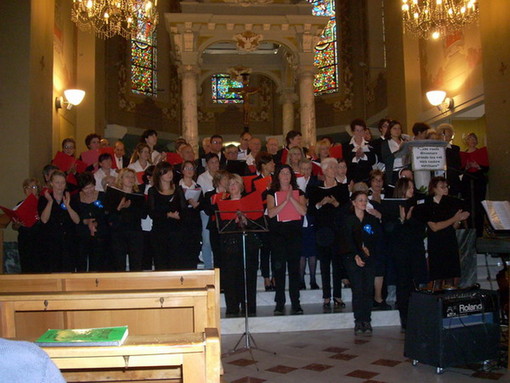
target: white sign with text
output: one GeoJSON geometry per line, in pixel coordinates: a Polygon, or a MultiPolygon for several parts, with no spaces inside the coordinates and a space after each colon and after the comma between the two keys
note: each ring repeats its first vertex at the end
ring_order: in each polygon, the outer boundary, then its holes
{"type": "Polygon", "coordinates": [[[446,166],[445,152],[445,148],[441,146],[418,146],[412,148],[412,158],[413,170],[427,170],[431,171],[440,170],[445,170],[446,166]]]}

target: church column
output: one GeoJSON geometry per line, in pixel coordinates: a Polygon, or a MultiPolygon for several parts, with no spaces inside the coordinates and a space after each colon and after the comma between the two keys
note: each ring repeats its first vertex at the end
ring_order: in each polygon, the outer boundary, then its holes
{"type": "Polygon", "coordinates": [[[303,138],[303,144],[308,146],[315,145],[316,139],[316,128],[315,105],[313,82],[314,78],[314,67],[305,66],[300,68],[298,76],[299,82],[300,106],[300,113],[301,131],[303,138]]]}
{"type": "MultiPolygon", "coordinates": [[[[508,47],[508,40],[510,36],[510,25],[508,21],[508,15],[510,11],[510,3],[506,0],[484,0],[479,2],[480,6],[480,20],[479,25],[482,50],[483,74],[487,144],[490,165],[489,186],[490,199],[501,200],[508,200],[510,185],[510,169],[508,165],[510,133],[508,126],[508,112],[510,97],[510,51],[508,47]]],[[[481,141],[480,146],[485,145],[481,141]]]]}
{"type": "Polygon", "coordinates": [[[182,134],[185,140],[192,145],[195,153],[198,153],[198,120],[197,97],[197,79],[199,71],[197,66],[189,65],[184,65],[179,68],[179,73],[181,78],[182,84],[182,134]]]}
{"type": "Polygon", "coordinates": [[[288,89],[283,91],[280,98],[280,102],[282,103],[282,133],[284,138],[289,131],[294,129],[294,108],[293,104],[297,101],[297,96],[293,90],[288,89]]]}

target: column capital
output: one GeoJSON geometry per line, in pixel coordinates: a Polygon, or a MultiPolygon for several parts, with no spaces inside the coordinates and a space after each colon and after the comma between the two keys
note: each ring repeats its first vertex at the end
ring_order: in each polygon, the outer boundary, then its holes
{"type": "Polygon", "coordinates": [[[302,77],[313,76],[318,72],[317,68],[313,65],[299,65],[296,72],[298,77],[302,77]]]}
{"type": "Polygon", "coordinates": [[[297,95],[293,89],[287,89],[282,91],[279,98],[279,102],[282,104],[289,103],[293,104],[294,103],[298,100],[298,96],[297,95]]]}
{"type": "Polygon", "coordinates": [[[182,64],[178,66],[177,71],[179,76],[181,77],[185,75],[193,75],[198,76],[200,73],[200,68],[198,65],[186,64],[182,64]]]}

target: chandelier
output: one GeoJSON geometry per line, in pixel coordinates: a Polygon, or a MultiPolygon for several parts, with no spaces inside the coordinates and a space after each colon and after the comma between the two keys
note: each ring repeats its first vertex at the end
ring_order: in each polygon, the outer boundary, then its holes
{"type": "Polygon", "coordinates": [[[427,39],[431,38],[436,39],[447,36],[461,29],[467,24],[471,23],[477,19],[478,15],[478,5],[476,0],[402,0],[402,12],[404,28],[404,33],[409,33],[419,38],[427,39]]]}
{"type": "Polygon", "coordinates": [[[135,37],[136,33],[140,28],[147,34],[153,31],[158,22],[157,1],[145,0],[73,0],[71,16],[71,20],[76,23],[79,29],[86,32],[93,32],[97,37],[105,39],[118,35],[128,39],[135,37]]]}

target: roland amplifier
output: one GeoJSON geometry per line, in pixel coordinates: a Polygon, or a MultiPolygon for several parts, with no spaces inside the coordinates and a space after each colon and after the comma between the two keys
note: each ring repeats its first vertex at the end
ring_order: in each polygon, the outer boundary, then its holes
{"type": "Polygon", "coordinates": [[[423,292],[416,292],[412,294],[409,305],[405,344],[404,355],[414,361],[436,366],[439,372],[443,368],[485,361],[498,358],[500,335],[498,300],[496,292],[477,289],[475,290],[456,290],[439,294],[423,292]]]}

